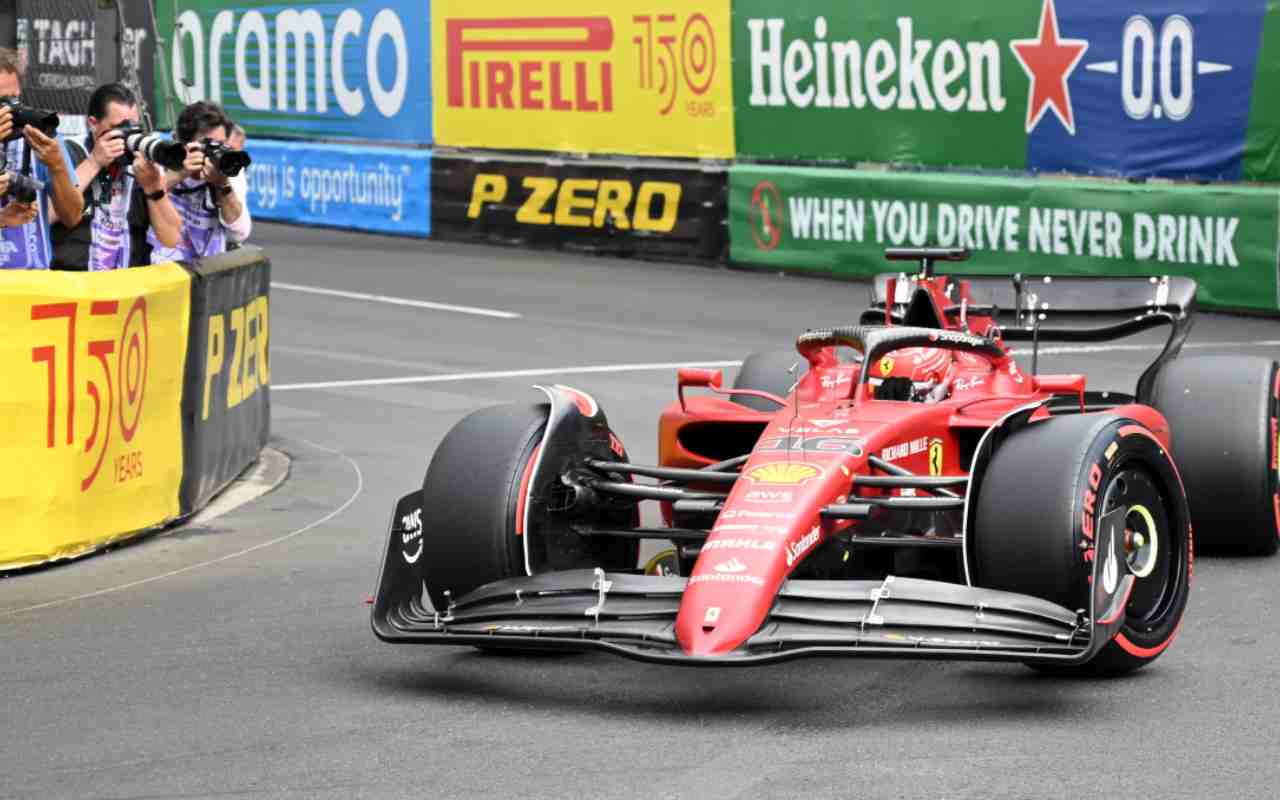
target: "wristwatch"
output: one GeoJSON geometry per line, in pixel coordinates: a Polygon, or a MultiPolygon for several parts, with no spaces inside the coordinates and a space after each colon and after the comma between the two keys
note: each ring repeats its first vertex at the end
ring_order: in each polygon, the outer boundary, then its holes
{"type": "Polygon", "coordinates": [[[167,193],[166,189],[162,188],[154,192],[148,193],[145,196],[148,201],[158,201],[166,196],[167,193]]]}

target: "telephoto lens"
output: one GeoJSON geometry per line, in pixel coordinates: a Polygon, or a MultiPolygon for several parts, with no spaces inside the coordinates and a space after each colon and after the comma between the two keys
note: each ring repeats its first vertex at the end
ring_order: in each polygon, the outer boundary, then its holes
{"type": "Polygon", "coordinates": [[[51,137],[55,135],[60,123],[60,118],[56,112],[34,108],[23,104],[18,97],[0,98],[0,107],[8,107],[11,111],[13,126],[12,132],[6,141],[12,141],[22,136],[23,129],[28,126],[38,129],[45,135],[51,137]]]}
{"type": "Polygon", "coordinates": [[[158,133],[145,134],[137,130],[127,135],[125,141],[126,152],[131,161],[134,154],[140,153],[147,160],[173,171],[181,171],[186,157],[186,147],[182,143],[170,140],[158,133]]]}
{"type": "Polygon", "coordinates": [[[252,164],[251,156],[246,152],[234,150],[224,144],[206,138],[201,144],[207,159],[213,162],[220,173],[228,177],[234,177],[252,164]]]}
{"type": "Polygon", "coordinates": [[[30,204],[36,201],[40,191],[44,188],[44,183],[28,175],[12,171],[8,171],[9,183],[5,196],[18,202],[30,204]]]}

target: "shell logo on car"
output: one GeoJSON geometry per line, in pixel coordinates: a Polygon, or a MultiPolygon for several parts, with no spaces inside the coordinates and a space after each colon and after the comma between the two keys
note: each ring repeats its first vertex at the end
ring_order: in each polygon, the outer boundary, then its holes
{"type": "Polygon", "coordinates": [[[799,463],[771,463],[751,470],[747,473],[748,477],[757,482],[762,483],[789,485],[800,484],[817,476],[821,473],[817,468],[811,465],[799,463]]]}

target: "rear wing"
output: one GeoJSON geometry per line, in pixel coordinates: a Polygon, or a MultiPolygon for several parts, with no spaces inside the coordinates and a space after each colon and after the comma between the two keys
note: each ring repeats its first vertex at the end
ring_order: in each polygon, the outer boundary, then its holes
{"type": "MultiPolygon", "coordinates": [[[[1191,329],[1197,285],[1193,279],[1176,276],[1126,277],[1101,278],[1076,276],[1026,275],[1020,273],[1012,276],[944,275],[947,296],[955,301],[943,311],[950,317],[962,315],[988,316],[998,323],[1004,340],[1030,342],[1038,349],[1039,342],[1098,342],[1115,340],[1157,327],[1170,326],[1170,334],[1163,350],[1140,377],[1135,396],[1141,401],[1150,396],[1150,388],[1161,366],[1177,356],[1191,329]],[[960,281],[968,285],[967,301],[961,299],[960,281]],[[1087,320],[1103,317],[1106,324],[1089,326],[1087,320]]],[[[862,324],[902,324],[918,288],[909,273],[885,273],[876,276],[872,286],[871,307],[861,315],[862,324]]]]}

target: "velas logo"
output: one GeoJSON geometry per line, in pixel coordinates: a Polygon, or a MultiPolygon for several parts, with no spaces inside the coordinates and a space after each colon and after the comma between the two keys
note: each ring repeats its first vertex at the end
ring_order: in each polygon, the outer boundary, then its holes
{"type": "Polygon", "coordinates": [[[475,19],[450,19],[446,21],[446,104],[452,108],[541,110],[608,113],[613,111],[613,67],[610,60],[599,57],[610,52],[615,38],[612,23],[606,16],[475,19]]]}
{"type": "Polygon", "coordinates": [[[776,249],[780,245],[785,219],[784,204],[781,193],[775,184],[766,180],[758,183],[752,192],[749,211],[749,223],[753,239],[759,249],[768,252],[776,249]]]}

